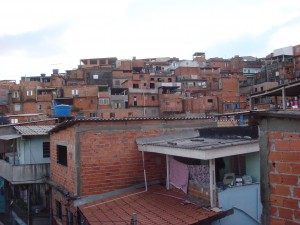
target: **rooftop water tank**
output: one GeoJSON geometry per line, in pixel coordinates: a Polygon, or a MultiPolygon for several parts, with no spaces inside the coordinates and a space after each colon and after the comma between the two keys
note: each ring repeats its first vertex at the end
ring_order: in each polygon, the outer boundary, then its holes
{"type": "Polygon", "coordinates": [[[60,104],[62,105],[58,105],[54,106],[54,112],[55,116],[70,116],[71,114],[71,107],[72,106],[68,105],[60,104]]]}

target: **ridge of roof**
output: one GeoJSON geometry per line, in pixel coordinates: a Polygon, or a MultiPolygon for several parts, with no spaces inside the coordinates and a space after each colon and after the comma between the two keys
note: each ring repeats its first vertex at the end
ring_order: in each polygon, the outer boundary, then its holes
{"type": "Polygon", "coordinates": [[[132,117],[128,118],[111,118],[107,119],[101,118],[77,118],[69,120],[67,120],[59,124],[49,131],[49,133],[53,133],[58,132],[58,131],[72,126],[77,123],[82,122],[102,122],[113,121],[111,122],[118,121],[140,121],[159,120],[203,120],[208,119],[206,120],[213,119],[215,118],[213,117],[132,117]]]}

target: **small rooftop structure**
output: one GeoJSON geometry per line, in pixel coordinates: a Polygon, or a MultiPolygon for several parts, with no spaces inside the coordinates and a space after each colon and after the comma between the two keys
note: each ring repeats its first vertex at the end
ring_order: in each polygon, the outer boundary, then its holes
{"type": "Polygon", "coordinates": [[[205,55],[205,52],[195,52],[193,55],[194,57],[201,56],[205,55]]]}
{"type": "Polygon", "coordinates": [[[259,151],[258,144],[258,136],[257,127],[226,127],[222,128],[208,128],[200,129],[197,131],[192,131],[151,138],[143,138],[136,140],[140,151],[153,152],[162,154],[206,160],[229,156],[234,155],[250,153],[259,151]],[[243,148],[239,147],[243,145],[243,148]]]}

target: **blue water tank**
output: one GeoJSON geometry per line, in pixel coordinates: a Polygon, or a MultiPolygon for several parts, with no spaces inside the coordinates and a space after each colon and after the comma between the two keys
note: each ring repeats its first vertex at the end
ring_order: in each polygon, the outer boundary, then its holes
{"type": "Polygon", "coordinates": [[[70,116],[71,114],[71,107],[72,106],[68,105],[60,104],[62,105],[58,105],[54,106],[54,112],[55,116],[70,116]]]}
{"type": "Polygon", "coordinates": [[[53,69],[53,74],[59,74],[59,69],[53,69]]]}

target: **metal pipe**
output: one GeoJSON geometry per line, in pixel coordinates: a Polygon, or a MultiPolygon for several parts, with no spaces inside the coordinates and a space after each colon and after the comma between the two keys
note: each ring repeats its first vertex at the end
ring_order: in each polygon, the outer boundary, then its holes
{"type": "Polygon", "coordinates": [[[146,173],[145,162],[144,151],[142,151],[142,156],[143,164],[144,174],[145,188],[147,192],[148,190],[147,180],[146,173]]]}

